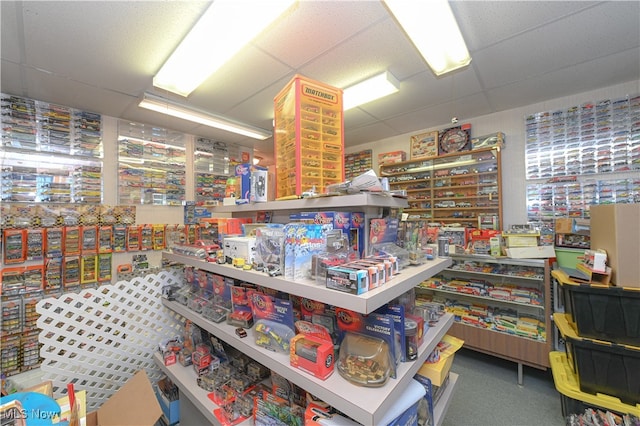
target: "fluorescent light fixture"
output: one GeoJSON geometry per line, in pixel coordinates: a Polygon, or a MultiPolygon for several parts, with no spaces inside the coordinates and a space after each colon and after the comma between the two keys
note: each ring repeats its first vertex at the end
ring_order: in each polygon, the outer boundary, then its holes
{"type": "Polygon", "coordinates": [[[212,127],[239,134],[260,140],[264,140],[272,136],[272,132],[260,128],[245,124],[220,116],[186,106],[180,104],[148,93],[145,93],[139,104],[140,107],[175,117],[212,127]]]}
{"type": "Polygon", "coordinates": [[[430,0],[426,1],[406,0],[384,0],[386,5],[406,34],[437,76],[444,74],[467,65],[472,61],[457,23],[447,0],[430,0]]]}
{"type": "Polygon", "coordinates": [[[343,110],[347,110],[386,96],[399,91],[399,82],[390,72],[386,71],[382,73],[347,88],[343,92],[343,110]]]}
{"type": "Polygon", "coordinates": [[[293,4],[296,0],[271,0],[267,1],[245,0],[215,0],[181,42],[153,79],[154,86],[186,97],[206,79],[238,52],[241,48],[252,40],[272,22],[293,4]]]}

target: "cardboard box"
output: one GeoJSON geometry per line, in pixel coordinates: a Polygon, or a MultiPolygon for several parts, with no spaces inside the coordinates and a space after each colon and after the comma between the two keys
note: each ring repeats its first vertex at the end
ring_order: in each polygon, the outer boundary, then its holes
{"type": "Polygon", "coordinates": [[[170,401],[165,394],[163,394],[161,390],[156,387],[155,390],[157,400],[159,403],[164,414],[165,420],[168,425],[174,425],[179,423],[180,415],[180,403],[179,399],[170,401]]]}
{"type": "Polygon", "coordinates": [[[555,257],[555,249],[551,246],[537,246],[535,247],[512,247],[506,249],[507,256],[511,258],[550,258],[555,257]]]}
{"type": "Polygon", "coordinates": [[[378,156],[378,165],[394,164],[395,163],[402,162],[407,160],[407,152],[399,150],[397,151],[388,152],[384,153],[380,153],[378,156]]]}
{"type": "Polygon", "coordinates": [[[617,286],[640,288],[640,204],[610,204],[606,205],[593,205],[590,210],[591,216],[591,249],[596,250],[601,249],[607,252],[609,265],[612,269],[611,282],[617,286]]]}
{"type": "Polygon", "coordinates": [[[236,258],[243,258],[246,262],[251,264],[255,262],[256,250],[256,237],[224,237],[223,250],[226,258],[232,260],[236,258]]]}
{"type": "Polygon", "coordinates": [[[455,353],[457,351],[462,347],[464,341],[449,335],[445,335],[435,350],[440,350],[440,357],[438,361],[434,363],[425,362],[420,368],[417,373],[419,375],[430,379],[433,386],[441,386],[447,378],[453,362],[455,353]]]}
{"type": "Polygon", "coordinates": [[[163,414],[145,370],[140,370],[131,378],[97,410],[87,414],[86,426],[141,426],[146,425],[153,426],[163,414]]]}
{"type": "Polygon", "coordinates": [[[573,227],[573,219],[571,218],[557,218],[555,221],[555,232],[565,234],[572,233],[573,227]]]}
{"type": "Polygon", "coordinates": [[[502,236],[506,241],[506,246],[510,248],[513,247],[534,247],[538,246],[539,233],[519,233],[511,234],[503,231],[502,236]]]}

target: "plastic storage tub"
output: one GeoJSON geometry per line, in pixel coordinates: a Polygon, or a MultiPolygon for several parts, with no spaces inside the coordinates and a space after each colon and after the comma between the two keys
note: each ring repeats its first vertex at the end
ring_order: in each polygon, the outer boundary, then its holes
{"type": "Polygon", "coordinates": [[[581,284],[573,282],[561,271],[554,270],[552,274],[560,283],[566,313],[570,315],[568,319],[581,337],[604,340],[616,343],[640,347],[640,288],[613,287],[595,284],[581,284]]]}
{"type": "Polygon", "coordinates": [[[554,321],[565,341],[565,346],[570,365],[577,376],[581,391],[593,394],[601,393],[619,398],[624,403],[634,405],[640,403],[640,347],[635,347],[579,337],[567,320],[567,314],[554,313],[554,321]]]}
{"type": "Polygon", "coordinates": [[[640,416],[640,401],[636,405],[624,404],[619,399],[608,395],[600,394],[595,395],[583,392],[580,389],[577,376],[572,370],[567,360],[566,354],[559,352],[550,352],[549,356],[555,387],[561,396],[562,414],[565,417],[571,414],[578,414],[583,413],[586,408],[596,408],[605,409],[618,414],[632,414],[636,416],[640,416]]]}

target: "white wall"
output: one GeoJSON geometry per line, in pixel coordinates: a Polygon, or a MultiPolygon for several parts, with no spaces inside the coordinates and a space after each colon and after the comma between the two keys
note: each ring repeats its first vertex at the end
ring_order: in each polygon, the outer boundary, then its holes
{"type": "MultiPolygon", "coordinates": [[[[627,95],[636,95],[640,93],[640,79],[628,83],[603,88],[566,97],[558,98],[502,112],[471,118],[459,117],[459,123],[472,123],[471,131],[472,137],[481,136],[500,131],[505,134],[506,145],[501,154],[502,166],[503,227],[507,227],[513,224],[527,223],[526,206],[525,151],[525,117],[531,114],[556,109],[561,109],[591,101],[596,102],[600,100],[617,98],[627,95]]],[[[378,171],[377,155],[381,153],[402,150],[409,153],[409,141],[411,136],[427,131],[444,129],[450,127],[451,123],[445,123],[437,128],[417,129],[413,132],[347,148],[346,153],[352,153],[367,149],[373,149],[373,170],[378,171]]]]}

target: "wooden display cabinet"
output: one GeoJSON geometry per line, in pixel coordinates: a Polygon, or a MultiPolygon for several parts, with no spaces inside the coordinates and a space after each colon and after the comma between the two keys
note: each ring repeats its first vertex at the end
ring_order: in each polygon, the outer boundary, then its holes
{"type": "Polygon", "coordinates": [[[501,189],[501,164],[499,146],[469,151],[380,166],[380,176],[389,178],[391,190],[406,190],[410,207],[404,211],[409,214],[409,220],[427,220],[443,223],[460,223],[464,226],[492,229],[500,229],[502,216],[501,189]]]}
{"type": "Polygon", "coordinates": [[[418,286],[419,293],[432,294],[435,300],[444,302],[449,310],[457,317],[448,333],[465,341],[465,347],[518,363],[518,381],[522,384],[522,364],[544,370],[550,366],[549,353],[552,349],[553,331],[551,319],[552,306],[550,284],[550,269],[548,259],[498,259],[488,256],[454,255],[452,266],[444,270],[432,280],[418,286]],[[516,321],[506,319],[514,315],[516,321]]]}
{"type": "Polygon", "coordinates": [[[276,198],[298,196],[314,187],[319,192],[323,192],[326,186],[344,181],[344,144],[342,90],[296,75],[274,99],[274,150],[276,161],[276,198]]]}

